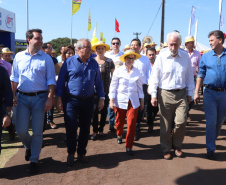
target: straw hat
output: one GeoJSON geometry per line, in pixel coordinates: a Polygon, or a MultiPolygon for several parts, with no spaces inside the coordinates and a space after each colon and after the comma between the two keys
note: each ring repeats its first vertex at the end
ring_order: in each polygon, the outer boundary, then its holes
{"type": "Polygon", "coordinates": [[[106,51],[110,50],[110,46],[106,44],[102,41],[97,42],[93,47],[92,45],[92,50],[96,51],[96,47],[101,46],[105,46],[106,50],[106,51]]]}
{"type": "Polygon", "coordinates": [[[167,42],[164,42],[163,47],[168,47],[168,46],[167,42]]]}
{"type": "Polygon", "coordinates": [[[181,45],[180,48],[184,50],[185,48],[185,46],[181,45]]]}
{"type": "Polygon", "coordinates": [[[130,45],[128,44],[124,46],[126,47],[122,50],[125,51],[127,50],[130,49],[130,45]]]}
{"type": "Polygon", "coordinates": [[[144,46],[144,48],[149,47],[147,46],[151,47],[153,45],[150,43],[145,43],[144,46]]]}
{"type": "Polygon", "coordinates": [[[186,37],[185,38],[185,43],[190,42],[194,42],[194,37],[192,36],[188,36],[186,37]]]}
{"type": "Polygon", "coordinates": [[[14,52],[10,51],[11,50],[7,47],[6,47],[2,49],[2,54],[6,53],[9,54],[14,54],[14,52]]]}
{"type": "Polygon", "coordinates": [[[125,51],[125,53],[121,56],[120,57],[120,61],[125,62],[125,57],[129,55],[135,55],[136,56],[135,60],[141,57],[141,55],[136,53],[135,52],[135,51],[130,49],[130,50],[125,51]]]}
{"type": "Polygon", "coordinates": [[[156,51],[160,51],[161,49],[161,47],[157,47],[156,50],[156,51]]]}
{"type": "Polygon", "coordinates": [[[55,48],[54,50],[53,48],[51,53],[56,53],[55,48]]]}

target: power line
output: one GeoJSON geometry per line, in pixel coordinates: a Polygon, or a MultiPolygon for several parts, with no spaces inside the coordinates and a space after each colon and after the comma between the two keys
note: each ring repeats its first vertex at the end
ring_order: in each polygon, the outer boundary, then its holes
{"type": "Polygon", "coordinates": [[[158,14],[162,5],[162,3],[161,3],[157,13],[155,17],[149,30],[147,34],[148,35],[153,25],[158,14]]]}

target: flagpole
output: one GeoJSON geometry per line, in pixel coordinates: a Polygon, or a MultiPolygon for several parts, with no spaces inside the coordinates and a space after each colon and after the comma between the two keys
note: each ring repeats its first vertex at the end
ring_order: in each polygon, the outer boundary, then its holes
{"type": "Polygon", "coordinates": [[[26,1],[27,11],[27,30],[29,30],[29,15],[28,12],[29,14],[28,9],[28,0],[26,1]]]}
{"type": "Polygon", "coordinates": [[[73,15],[71,13],[71,36],[70,45],[72,45],[72,23],[73,15]]]}
{"type": "Polygon", "coordinates": [[[219,27],[219,31],[220,29],[221,21],[222,9],[223,0],[221,2],[221,10],[220,14],[219,27]]]}

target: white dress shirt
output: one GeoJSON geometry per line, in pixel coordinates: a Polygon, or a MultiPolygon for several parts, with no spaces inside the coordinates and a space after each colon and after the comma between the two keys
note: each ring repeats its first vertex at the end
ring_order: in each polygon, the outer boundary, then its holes
{"type": "Polygon", "coordinates": [[[133,67],[129,74],[127,69],[125,65],[119,67],[114,71],[111,83],[110,85],[109,96],[110,99],[114,99],[114,103],[116,107],[127,110],[129,100],[131,100],[132,105],[134,109],[135,109],[140,106],[139,98],[144,98],[143,90],[142,85],[142,77],[140,72],[137,68],[133,67]]]}
{"type": "Polygon", "coordinates": [[[186,88],[187,92],[188,95],[191,96],[194,88],[194,83],[193,70],[192,68],[190,59],[187,53],[179,50],[177,56],[173,58],[170,54],[169,48],[159,54],[156,60],[152,69],[151,76],[149,80],[149,94],[153,97],[157,97],[157,87],[167,90],[180,89],[186,88]]]}
{"type": "Polygon", "coordinates": [[[125,54],[123,52],[119,50],[118,54],[115,55],[113,52],[113,51],[106,52],[105,55],[106,57],[112,59],[114,63],[115,65],[115,63],[120,61],[120,59],[119,59],[121,55],[125,54]]]}
{"type": "Polygon", "coordinates": [[[148,84],[149,75],[150,67],[151,69],[150,64],[150,59],[149,61],[148,57],[141,55],[141,57],[139,59],[135,60],[134,64],[133,66],[139,69],[143,77],[142,78],[143,84],[148,84]]]}

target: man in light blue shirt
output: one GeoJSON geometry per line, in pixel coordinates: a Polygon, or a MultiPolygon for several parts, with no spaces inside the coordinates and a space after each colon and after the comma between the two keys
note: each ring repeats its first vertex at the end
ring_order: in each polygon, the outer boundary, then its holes
{"type": "Polygon", "coordinates": [[[199,99],[199,95],[198,93],[201,86],[204,81],[204,87],[205,87],[203,95],[204,109],[206,120],[206,135],[207,157],[208,159],[213,160],[215,159],[215,155],[216,145],[215,141],[220,133],[220,130],[226,116],[226,70],[226,50],[223,46],[224,42],[224,36],[223,32],[219,30],[216,30],[209,33],[208,38],[209,36],[209,42],[212,50],[202,56],[199,66],[199,70],[196,87],[194,98],[194,102],[197,104],[199,99]]]}
{"type": "Polygon", "coordinates": [[[60,55],[57,57],[58,63],[61,62],[62,62],[62,56],[63,51],[65,46],[63,45],[62,45],[60,50],[61,54],[61,55],[60,55]]]}
{"type": "Polygon", "coordinates": [[[16,106],[16,125],[17,135],[24,145],[26,149],[25,158],[26,161],[30,161],[30,173],[32,174],[37,173],[38,169],[38,165],[37,165],[42,146],[43,134],[43,127],[44,113],[52,108],[53,100],[54,89],[56,84],[55,79],[55,71],[53,62],[50,56],[42,51],[41,52],[42,43],[42,30],[38,29],[34,29],[32,30],[28,30],[26,34],[27,43],[29,45],[27,50],[18,53],[15,57],[13,64],[12,73],[10,78],[12,82],[13,98],[14,106],[16,106]],[[31,136],[28,131],[29,126],[30,116],[32,116],[32,129],[33,135],[31,136]]]}

